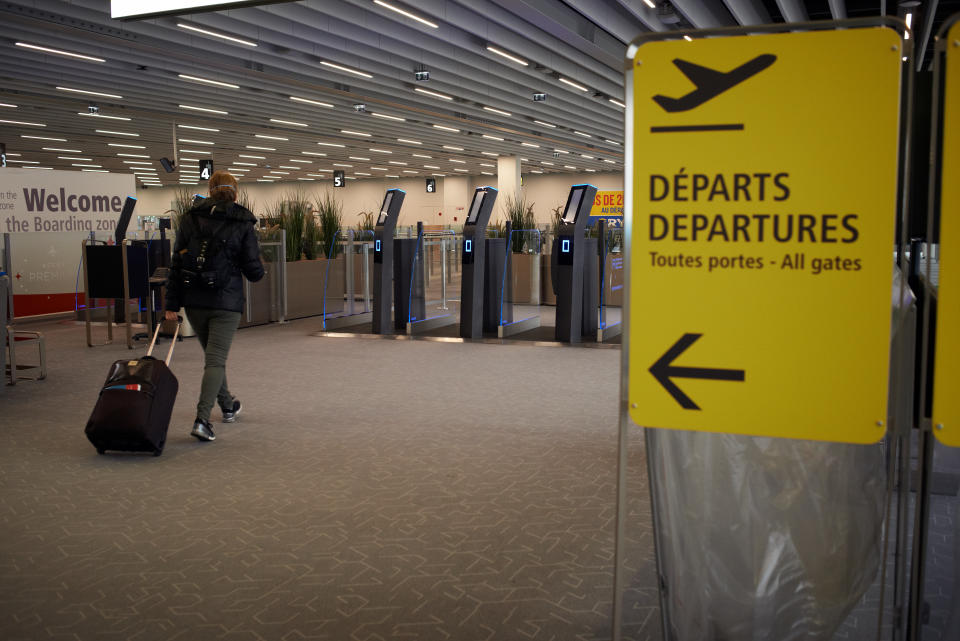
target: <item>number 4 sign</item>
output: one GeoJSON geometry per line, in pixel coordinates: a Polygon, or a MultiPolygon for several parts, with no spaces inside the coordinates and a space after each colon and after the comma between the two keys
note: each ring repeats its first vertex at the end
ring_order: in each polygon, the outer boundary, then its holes
{"type": "Polygon", "coordinates": [[[213,163],[211,159],[199,160],[200,178],[204,180],[209,180],[213,173],[213,163]]]}

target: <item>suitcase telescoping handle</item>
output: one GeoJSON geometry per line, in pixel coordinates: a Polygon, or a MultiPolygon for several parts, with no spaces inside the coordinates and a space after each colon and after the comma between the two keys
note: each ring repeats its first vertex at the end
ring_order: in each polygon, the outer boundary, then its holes
{"type": "MultiPolygon", "coordinates": [[[[169,365],[181,326],[181,320],[178,315],[178,321],[175,330],[165,362],[168,367],[169,365]]],[[[154,333],[150,344],[146,354],[147,356],[151,355],[160,331],[162,323],[158,323],[157,327],[154,333]]]]}

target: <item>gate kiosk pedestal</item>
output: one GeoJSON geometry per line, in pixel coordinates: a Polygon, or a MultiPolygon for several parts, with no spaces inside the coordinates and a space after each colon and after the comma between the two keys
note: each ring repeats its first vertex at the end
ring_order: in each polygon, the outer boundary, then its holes
{"type": "Polygon", "coordinates": [[[400,211],[405,195],[405,191],[398,189],[389,189],[386,193],[374,231],[374,257],[372,331],[377,334],[392,333],[391,314],[393,299],[394,234],[400,211]]]}
{"type": "Polygon", "coordinates": [[[478,339],[482,337],[483,325],[485,268],[486,264],[486,228],[499,191],[495,188],[489,187],[476,188],[464,227],[462,254],[462,272],[460,326],[460,337],[478,339]]]}
{"type": "Polygon", "coordinates": [[[556,251],[557,297],[555,338],[560,341],[575,343],[580,342],[582,334],[592,326],[592,334],[596,335],[597,285],[597,258],[596,239],[584,239],[587,222],[597,191],[597,187],[587,184],[579,184],[571,188],[559,229],[556,251]],[[585,293],[592,297],[593,301],[588,300],[585,293]],[[585,277],[587,282],[585,291],[585,277]]]}

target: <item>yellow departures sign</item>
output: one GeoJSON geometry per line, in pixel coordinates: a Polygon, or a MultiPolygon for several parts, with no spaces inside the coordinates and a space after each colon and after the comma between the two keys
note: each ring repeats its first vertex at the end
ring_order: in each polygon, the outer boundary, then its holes
{"type": "Polygon", "coordinates": [[[631,243],[628,396],[632,421],[650,427],[859,443],[874,443],[885,435],[891,320],[891,290],[897,205],[901,38],[894,30],[880,27],[650,42],[637,46],[632,65],[632,162],[631,243]]]}
{"type": "Polygon", "coordinates": [[[960,269],[956,266],[960,261],[960,166],[960,22],[956,22],[949,28],[945,42],[945,72],[942,78],[944,99],[942,108],[943,132],[941,161],[940,260],[934,371],[934,391],[933,414],[934,434],[939,441],[949,446],[960,447],[960,395],[957,390],[960,383],[960,287],[960,269]]]}

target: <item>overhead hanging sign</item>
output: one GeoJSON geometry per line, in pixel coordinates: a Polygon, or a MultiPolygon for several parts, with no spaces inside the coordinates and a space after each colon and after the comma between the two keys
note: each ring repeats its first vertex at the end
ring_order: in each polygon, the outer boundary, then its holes
{"type": "Polygon", "coordinates": [[[938,39],[946,46],[942,61],[945,67],[941,76],[943,101],[941,110],[942,118],[942,135],[940,173],[940,263],[938,289],[934,373],[933,425],[936,438],[946,445],[960,447],[960,396],[957,392],[960,381],[960,333],[956,332],[960,324],[960,179],[960,63],[960,23],[960,19],[955,19],[945,38],[938,39]]]}
{"type": "Polygon", "coordinates": [[[210,159],[200,159],[199,162],[199,168],[200,172],[199,175],[202,180],[209,180],[212,176],[214,172],[213,167],[213,161],[210,159]]]}
{"type": "Polygon", "coordinates": [[[127,19],[144,18],[168,14],[184,14],[215,11],[264,4],[274,4],[285,0],[162,0],[156,0],[152,2],[145,2],[141,0],[111,0],[111,19],[127,19]]]}
{"type": "Polygon", "coordinates": [[[900,85],[902,45],[899,33],[885,27],[645,42],[633,49],[628,81],[633,117],[630,127],[632,194],[628,207],[631,239],[628,396],[631,420],[642,426],[858,443],[873,443],[885,435],[891,319],[891,289],[897,204],[900,85]]]}

